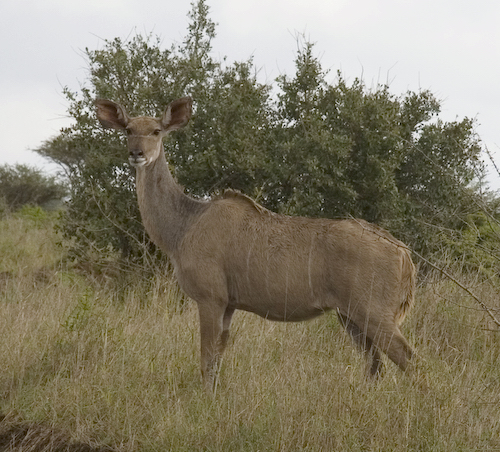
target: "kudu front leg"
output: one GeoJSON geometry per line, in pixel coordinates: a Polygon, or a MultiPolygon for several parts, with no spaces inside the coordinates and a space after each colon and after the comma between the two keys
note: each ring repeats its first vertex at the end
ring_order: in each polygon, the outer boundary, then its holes
{"type": "Polygon", "coordinates": [[[201,370],[203,383],[206,390],[212,392],[216,389],[218,374],[222,355],[228,340],[230,323],[234,310],[214,304],[198,304],[200,323],[201,355],[201,370]]]}

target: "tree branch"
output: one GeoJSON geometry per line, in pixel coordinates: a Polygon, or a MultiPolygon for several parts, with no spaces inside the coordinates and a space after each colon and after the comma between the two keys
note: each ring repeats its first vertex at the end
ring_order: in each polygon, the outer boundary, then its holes
{"type": "Polygon", "coordinates": [[[453,282],[473,298],[480,306],[490,317],[499,329],[500,327],[500,322],[495,316],[491,309],[478,297],[474,293],[455,278],[448,273],[444,268],[440,268],[434,264],[417,252],[413,250],[410,251],[424,261],[424,262],[440,272],[449,279],[453,282]]]}

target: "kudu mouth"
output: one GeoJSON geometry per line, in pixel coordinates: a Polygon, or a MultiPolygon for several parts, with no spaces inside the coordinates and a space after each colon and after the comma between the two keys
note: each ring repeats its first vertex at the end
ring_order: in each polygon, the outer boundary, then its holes
{"type": "Polygon", "coordinates": [[[129,164],[134,167],[137,168],[148,165],[148,161],[145,157],[141,156],[134,156],[130,155],[128,161],[129,159],[129,164]]]}
{"type": "Polygon", "coordinates": [[[159,156],[162,148],[162,144],[161,139],[158,143],[158,137],[144,136],[136,136],[129,138],[129,162],[133,167],[137,168],[149,165],[151,163],[159,156]]]}
{"type": "Polygon", "coordinates": [[[134,149],[129,151],[129,159],[128,159],[131,166],[136,167],[136,168],[144,166],[148,164],[148,160],[145,156],[143,151],[139,149],[134,149]]]}

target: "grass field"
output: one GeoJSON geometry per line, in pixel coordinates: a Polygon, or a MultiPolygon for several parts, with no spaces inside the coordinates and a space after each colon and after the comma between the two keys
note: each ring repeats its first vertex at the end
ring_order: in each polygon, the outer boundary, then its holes
{"type": "MultiPolygon", "coordinates": [[[[333,314],[298,324],[273,323],[239,311],[235,316],[231,337],[221,370],[219,387],[214,398],[202,392],[199,369],[199,337],[196,304],[183,298],[172,279],[160,276],[151,281],[90,279],[60,263],[64,249],[56,245],[59,240],[52,228],[53,221],[42,213],[29,211],[0,221],[0,411],[5,417],[0,423],[0,450],[94,450],[102,445],[122,451],[500,451],[500,333],[476,303],[450,281],[439,281],[419,288],[415,307],[404,325],[404,333],[418,353],[413,372],[405,375],[389,362],[382,378],[376,382],[367,381],[365,360],[350,343],[333,314]],[[5,432],[22,432],[17,440],[9,443],[5,432]],[[57,449],[56,442],[73,444],[75,449],[57,449]]],[[[475,282],[471,275],[469,283],[484,302],[500,315],[499,281],[475,282]]]]}

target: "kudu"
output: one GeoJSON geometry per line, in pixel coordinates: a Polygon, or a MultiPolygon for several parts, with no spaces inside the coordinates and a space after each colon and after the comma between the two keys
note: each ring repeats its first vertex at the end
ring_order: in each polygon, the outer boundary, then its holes
{"type": "Polygon", "coordinates": [[[136,168],[136,185],[139,208],[145,228],[151,238],[171,259],[179,285],[187,295],[197,302],[201,334],[201,368],[204,385],[214,388],[220,358],[228,340],[231,319],[235,310],[245,310],[274,321],[299,321],[313,318],[330,310],[335,310],[343,326],[368,357],[372,376],[378,374],[382,368],[381,350],[404,371],[413,352],[398,327],[413,303],[415,269],[408,248],[385,230],[362,220],[314,219],[281,215],[269,211],[245,195],[232,191],[212,200],[197,200],[187,196],[171,175],[161,142],[167,134],[186,125],[191,117],[192,100],[186,97],[173,101],[159,119],[151,117],[130,117],[122,106],[108,100],[96,100],[97,116],[104,127],[125,130],[128,135],[129,162],[136,168]]]}

